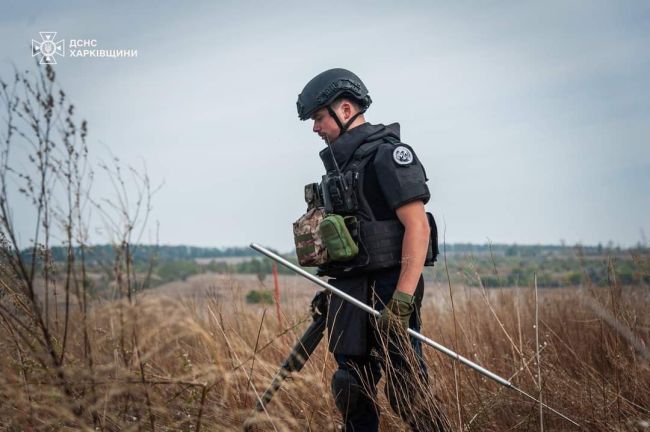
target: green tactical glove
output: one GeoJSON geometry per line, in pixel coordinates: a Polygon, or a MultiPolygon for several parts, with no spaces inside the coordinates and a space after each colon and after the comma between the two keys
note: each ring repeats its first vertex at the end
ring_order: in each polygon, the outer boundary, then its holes
{"type": "Polygon", "coordinates": [[[381,316],[379,319],[379,328],[385,330],[390,329],[393,325],[398,325],[405,329],[408,329],[410,317],[414,310],[415,297],[396,289],[392,297],[381,312],[381,316]]]}

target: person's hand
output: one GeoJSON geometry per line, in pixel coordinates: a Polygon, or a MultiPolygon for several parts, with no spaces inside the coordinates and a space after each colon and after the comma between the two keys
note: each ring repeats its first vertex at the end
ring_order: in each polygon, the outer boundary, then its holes
{"type": "Polygon", "coordinates": [[[414,310],[414,296],[408,294],[397,290],[396,289],[392,297],[381,312],[381,315],[379,319],[379,328],[384,331],[386,331],[397,326],[402,327],[405,331],[409,326],[410,317],[414,310]]]}
{"type": "Polygon", "coordinates": [[[320,290],[314,297],[311,302],[310,309],[313,319],[316,320],[319,316],[323,315],[327,315],[330,297],[329,293],[324,290],[320,290]]]}

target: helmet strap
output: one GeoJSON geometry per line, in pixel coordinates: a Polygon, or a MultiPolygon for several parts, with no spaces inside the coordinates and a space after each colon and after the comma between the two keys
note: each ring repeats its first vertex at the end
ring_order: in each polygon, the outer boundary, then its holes
{"type": "Polygon", "coordinates": [[[327,105],[327,109],[329,114],[333,117],[338,126],[340,130],[340,135],[344,134],[348,129],[351,124],[355,121],[357,117],[363,114],[367,110],[363,109],[355,114],[343,125],[339,118],[333,109],[331,105],[327,105]]]}

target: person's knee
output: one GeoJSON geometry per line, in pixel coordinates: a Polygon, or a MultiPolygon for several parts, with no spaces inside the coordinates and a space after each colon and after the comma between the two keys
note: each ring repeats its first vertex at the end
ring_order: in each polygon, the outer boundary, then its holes
{"type": "Polygon", "coordinates": [[[423,383],[410,381],[407,379],[394,377],[393,379],[388,379],[385,386],[385,393],[390,405],[394,412],[400,416],[409,426],[411,430],[416,431],[439,432],[448,432],[452,430],[449,421],[441,408],[441,404],[436,400],[431,400],[430,394],[422,387],[423,383]]]}
{"type": "Polygon", "coordinates": [[[387,380],[384,389],[385,394],[389,404],[395,413],[402,416],[404,411],[405,406],[408,407],[408,402],[405,393],[405,389],[395,380],[387,380]]]}
{"type": "Polygon", "coordinates": [[[360,385],[356,378],[347,370],[343,369],[339,369],[333,374],[332,379],[331,387],[336,406],[345,417],[348,412],[353,412],[357,409],[361,396],[361,390],[360,385]]]}
{"type": "Polygon", "coordinates": [[[418,398],[421,389],[417,387],[421,384],[413,374],[406,374],[401,371],[395,370],[387,378],[384,390],[387,399],[393,411],[403,418],[409,417],[410,412],[413,404],[418,398]]]}

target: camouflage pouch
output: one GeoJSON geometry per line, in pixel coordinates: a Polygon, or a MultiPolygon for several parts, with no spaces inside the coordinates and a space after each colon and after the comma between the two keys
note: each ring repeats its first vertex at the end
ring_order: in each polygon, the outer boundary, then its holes
{"type": "Polygon", "coordinates": [[[320,236],[328,254],[329,259],[333,261],[348,261],[355,258],[359,251],[358,247],[351,235],[346,225],[345,220],[342,216],[335,214],[331,214],[324,218],[319,227],[320,236]]]}
{"type": "Polygon", "coordinates": [[[298,261],[301,266],[315,267],[324,264],[328,261],[328,256],[327,251],[321,239],[319,231],[319,226],[325,217],[324,208],[315,208],[310,209],[293,224],[294,239],[298,261]]]}

